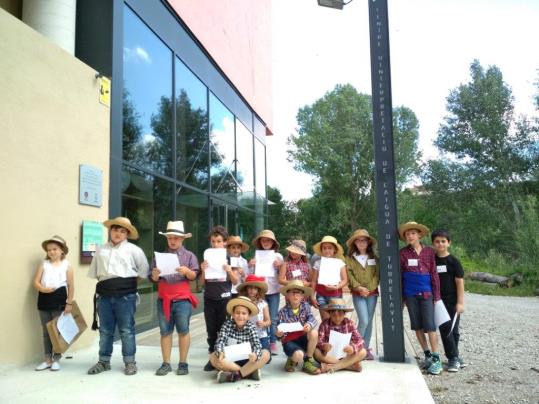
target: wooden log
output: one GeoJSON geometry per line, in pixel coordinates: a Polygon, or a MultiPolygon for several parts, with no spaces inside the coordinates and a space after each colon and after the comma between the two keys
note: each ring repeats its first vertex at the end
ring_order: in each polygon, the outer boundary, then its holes
{"type": "Polygon", "coordinates": [[[496,275],[484,272],[471,272],[468,277],[472,280],[489,283],[497,284],[503,287],[511,287],[513,283],[511,279],[507,277],[503,276],[496,275]]]}

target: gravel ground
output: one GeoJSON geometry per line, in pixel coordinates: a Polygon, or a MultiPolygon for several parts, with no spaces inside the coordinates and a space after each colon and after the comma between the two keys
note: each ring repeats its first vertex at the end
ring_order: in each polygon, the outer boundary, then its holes
{"type": "MultiPolygon", "coordinates": [[[[459,352],[468,365],[457,373],[445,372],[446,359],[444,354],[444,371],[440,376],[424,375],[436,403],[539,403],[539,298],[529,297],[508,297],[480,295],[467,293],[465,297],[465,310],[461,318],[459,352]]],[[[412,340],[416,352],[422,352],[414,334],[412,340]]],[[[406,329],[409,333],[409,323],[405,314],[406,329]]],[[[440,350],[444,351],[440,339],[440,350]]]]}

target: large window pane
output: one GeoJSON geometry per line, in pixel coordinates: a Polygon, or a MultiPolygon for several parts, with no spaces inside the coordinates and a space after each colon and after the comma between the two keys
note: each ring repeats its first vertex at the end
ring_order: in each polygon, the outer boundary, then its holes
{"type": "Polygon", "coordinates": [[[209,208],[208,195],[193,191],[185,187],[178,186],[176,190],[176,220],[183,220],[186,232],[192,233],[193,237],[185,241],[185,246],[199,257],[202,257],[203,252],[208,246],[208,238],[209,224],[208,220],[209,214],[208,210],[209,208]]]}
{"type": "Polygon", "coordinates": [[[124,63],[123,116],[123,159],[162,174],[167,175],[172,175],[172,64],[172,52],[126,5],[124,16],[124,38],[123,59],[124,63]]]}
{"type": "Polygon", "coordinates": [[[238,192],[238,200],[241,205],[244,206],[252,207],[254,203],[254,180],[253,157],[253,136],[245,126],[240,121],[236,119],[236,133],[237,155],[237,170],[238,192]]]}
{"type": "Polygon", "coordinates": [[[202,190],[208,190],[208,124],[207,101],[207,89],[198,78],[176,57],[175,70],[176,118],[177,155],[176,159],[177,179],[202,190]]]}
{"type": "MultiPolygon", "coordinates": [[[[257,233],[255,229],[255,213],[244,209],[239,209],[238,214],[238,234],[246,243],[250,245],[257,233]]],[[[252,254],[252,246],[251,246],[250,255],[252,254]]]]}
{"type": "Polygon", "coordinates": [[[263,198],[266,198],[266,164],[265,147],[256,137],[254,141],[255,145],[255,164],[256,172],[255,170],[256,180],[256,193],[263,198]]]}
{"type": "Polygon", "coordinates": [[[234,121],[234,115],[212,94],[210,94],[210,151],[211,155],[210,172],[211,177],[212,193],[219,196],[221,198],[236,201],[235,156],[234,121]]]}

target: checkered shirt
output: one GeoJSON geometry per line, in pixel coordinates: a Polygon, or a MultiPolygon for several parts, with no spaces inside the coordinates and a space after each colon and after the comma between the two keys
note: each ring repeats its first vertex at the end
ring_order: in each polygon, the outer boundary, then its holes
{"type": "Polygon", "coordinates": [[[240,329],[237,327],[235,321],[231,318],[227,318],[223,324],[219,332],[215,347],[215,352],[218,353],[224,352],[224,348],[228,345],[229,339],[234,339],[238,345],[240,343],[250,342],[252,351],[256,354],[257,360],[261,358],[262,348],[256,327],[251,321],[247,321],[244,327],[240,329]]]}

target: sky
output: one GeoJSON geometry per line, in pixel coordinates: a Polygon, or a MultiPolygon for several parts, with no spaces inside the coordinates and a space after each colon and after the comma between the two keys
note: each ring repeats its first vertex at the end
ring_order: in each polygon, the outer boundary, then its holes
{"type": "MultiPolygon", "coordinates": [[[[446,99],[450,91],[469,80],[469,66],[477,58],[483,66],[496,65],[501,69],[505,81],[513,90],[516,114],[535,114],[532,98],[535,92],[534,82],[539,79],[539,0],[388,0],[393,106],[404,105],[415,111],[419,121],[419,146],[424,160],[438,157],[437,150],[432,144],[446,111],[446,99]]],[[[301,107],[311,104],[339,84],[351,83],[359,92],[371,94],[368,13],[368,0],[354,0],[341,11],[318,6],[316,0],[272,0],[273,42],[273,137],[267,137],[268,169],[268,185],[279,188],[285,200],[295,200],[311,196],[312,180],[309,175],[295,171],[292,164],[287,161],[287,138],[297,130],[296,114],[301,107]]]]}

